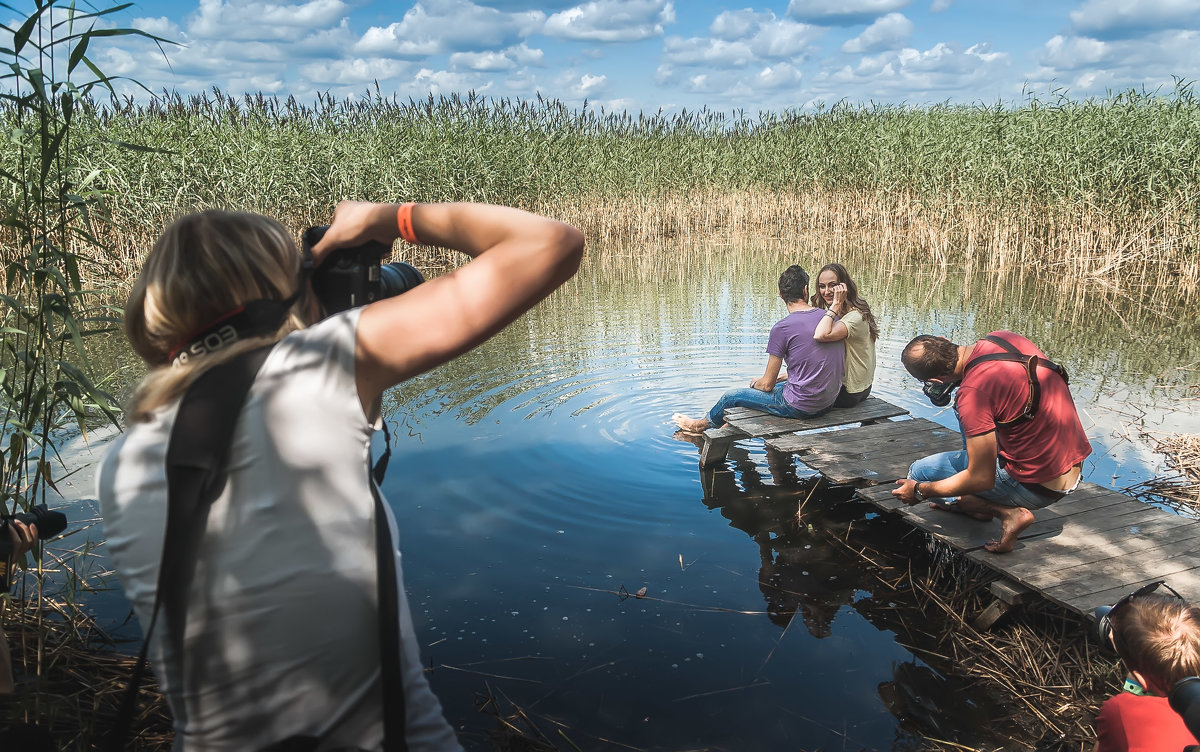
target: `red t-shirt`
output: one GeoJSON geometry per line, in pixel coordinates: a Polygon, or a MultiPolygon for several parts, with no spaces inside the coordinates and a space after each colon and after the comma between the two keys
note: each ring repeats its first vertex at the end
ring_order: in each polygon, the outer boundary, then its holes
{"type": "Polygon", "coordinates": [[[1154,696],[1137,696],[1125,691],[1104,702],[1095,722],[1097,734],[1097,752],[1181,752],[1185,747],[1198,744],[1197,740],[1189,733],[1181,717],[1171,709],[1167,698],[1154,696]]]}
{"type": "MultiPolygon", "coordinates": [[[[996,423],[1014,419],[1022,413],[1029,397],[1029,382],[1025,364],[1018,362],[993,361],[971,365],[958,390],[957,410],[964,433],[969,438],[995,431],[998,453],[1005,463],[1005,469],[1015,480],[1032,483],[1046,482],[1060,476],[1091,454],[1091,446],[1084,432],[1067,385],[1057,373],[1040,365],[1036,368],[1040,389],[1040,402],[1035,418],[1012,427],[998,427],[996,423]]],[[[1044,354],[1026,338],[1008,331],[998,331],[991,334],[1008,341],[1022,353],[1045,358],[1044,354]]],[[[993,353],[1005,352],[1001,347],[986,340],[975,343],[972,358],[993,353]]]]}

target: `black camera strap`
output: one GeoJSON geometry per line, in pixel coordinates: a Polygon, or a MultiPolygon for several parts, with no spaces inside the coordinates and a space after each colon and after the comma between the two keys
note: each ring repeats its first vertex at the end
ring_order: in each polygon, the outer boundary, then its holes
{"type": "Polygon", "coordinates": [[[1002,348],[1006,352],[981,355],[968,361],[964,368],[964,376],[969,369],[978,364],[996,361],[1021,363],[1026,369],[1029,391],[1025,406],[1020,414],[1011,420],[995,422],[998,427],[1012,427],[1033,419],[1036,415],[1040,404],[1040,383],[1036,370],[1039,365],[1059,375],[1069,385],[1069,375],[1066,369],[1057,363],[1037,356],[1023,353],[1012,343],[1000,337],[990,334],[985,336],[986,340],[1002,348]]]}
{"type": "MultiPolygon", "coordinates": [[[[155,600],[143,644],[105,750],[116,752],[124,749],[147,659],[149,644],[161,607],[167,618],[168,635],[180,663],[180,685],[184,663],[183,637],[186,625],[187,600],[210,506],[218,498],[226,485],[229,454],[236,422],[259,370],[272,349],[274,343],[242,354],[201,374],[184,394],[172,430],[167,453],[168,512],[155,600]]],[[[399,626],[398,588],[393,547],[382,499],[377,488],[390,456],[390,441],[385,428],[386,450],[372,472],[371,489],[375,505],[377,588],[383,698],[384,752],[407,751],[399,626]]],[[[321,740],[310,737],[294,737],[274,745],[271,749],[315,750],[321,740]]]]}

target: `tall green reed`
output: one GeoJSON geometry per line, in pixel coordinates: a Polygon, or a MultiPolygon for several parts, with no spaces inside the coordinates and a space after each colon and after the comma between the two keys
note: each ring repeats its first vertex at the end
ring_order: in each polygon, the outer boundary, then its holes
{"type": "MultiPolygon", "coordinates": [[[[110,231],[101,171],[80,164],[88,139],[104,137],[95,130],[80,136],[78,116],[97,89],[113,90],[112,81],[88,57],[89,46],[98,39],[126,35],[150,36],[138,30],[110,28],[100,20],[129,6],[86,11],[57,0],[37,0],[33,9],[16,28],[1,26],[10,39],[0,50],[6,64],[0,77],[0,130],[6,143],[0,173],[0,255],[3,309],[0,330],[0,413],[4,418],[0,452],[0,513],[9,514],[43,503],[55,504],[56,482],[75,468],[66,468],[58,451],[65,437],[116,420],[114,402],[91,375],[83,340],[115,329],[118,313],[105,304],[105,291],[88,286],[87,280],[105,278],[108,252],[101,238],[110,231]]],[[[73,572],[66,561],[65,604],[46,605],[47,579],[38,556],[30,577],[22,578],[17,597],[44,635],[43,615],[53,611],[70,619],[75,606],[73,572]]],[[[40,688],[53,646],[41,637],[13,657],[40,688]]],[[[20,14],[18,9],[0,2],[0,8],[20,14]]]]}
{"type": "Polygon", "coordinates": [[[941,104],[929,107],[839,104],[813,111],[727,115],[702,109],[677,113],[616,113],[544,99],[493,99],[470,94],[402,100],[376,89],[343,101],[324,94],[311,103],[257,95],[233,96],[218,90],[187,96],[169,91],[148,101],[120,100],[93,103],[79,120],[100,144],[132,141],[175,153],[161,157],[107,147],[88,152],[88,165],[105,169],[105,186],[128,197],[119,224],[130,233],[119,242],[132,267],[160,226],[179,213],[210,205],[256,210],[279,218],[294,229],[326,219],[340,198],[491,201],[534,208],[581,224],[604,238],[669,236],[712,220],[792,235],[809,229],[838,234],[862,228],[919,235],[925,251],[944,261],[985,257],[995,266],[1074,259],[1065,276],[1101,275],[1164,264],[1196,284],[1197,239],[1200,235],[1200,105],[1189,82],[1181,81],[1169,92],[1128,91],[1093,100],[1029,96],[1016,107],[941,104]]]}

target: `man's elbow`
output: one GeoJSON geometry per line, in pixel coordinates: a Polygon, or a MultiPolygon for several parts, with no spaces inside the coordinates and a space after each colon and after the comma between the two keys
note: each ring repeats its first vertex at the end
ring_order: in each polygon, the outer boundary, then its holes
{"type": "Polygon", "coordinates": [[[964,490],[964,493],[969,493],[973,494],[988,491],[993,489],[995,485],[995,477],[993,472],[986,474],[970,474],[968,480],[968,488],[964,490]]]}
{"type": "Polygon", "coordinates": [[[559,222],[553,222],[548,230],[547,245],[557,260],[556,267],[560,279],[564,281],[572,276],[578,271],[582,258],[585,242],[582,232],[572,225],[559,222]]]}

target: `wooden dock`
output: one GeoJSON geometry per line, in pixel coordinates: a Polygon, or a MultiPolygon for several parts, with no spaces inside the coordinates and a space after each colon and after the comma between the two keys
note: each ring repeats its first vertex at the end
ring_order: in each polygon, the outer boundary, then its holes
{"type": "MultiPolygon", "coordinates": [[[[1108,605],[1143,584],[1162,579],[1192,603],[1200,601],[1200,521],[1176,515],[1087,481],[1074,493],[1035,513],[1035,522],[1021,536],[1013,552],[992,555],[982,546],[999,535],[999,522],[979,522],[966,516],[935,510],[925,503],[909,507],[891,495],[895,480],[904,477],[911,462],[933,453],[962,449],[961,434],[925,419],[910,419],[904,409],[873,397],[856,407],[833,410],[815,419],[786,419],[743,408],[726,411],[727,428],[707,430],[701,450],[701,465],[707,467],[722,461],[732,443],[742,438],[764,438],[769,448],[798,455],[799,460],[834,483],[856,486],[857,497],[901,518],[1003,576],[992,588],[1000,600],[1014,605],[1031,590],[1068,609],[1090,617],[1097,606],[1108,605]]],[[[1004,608],[997,606],[992,621],[1004,608]]]]}

